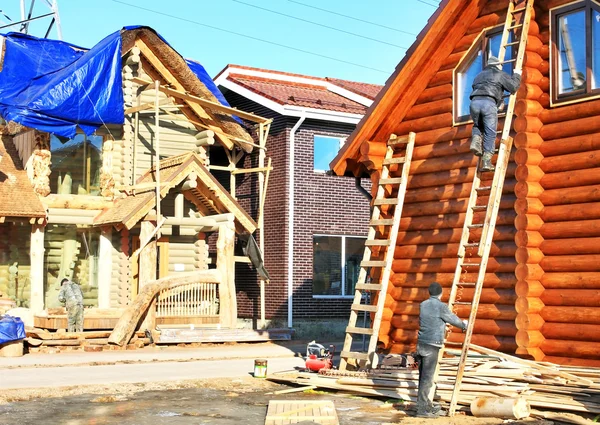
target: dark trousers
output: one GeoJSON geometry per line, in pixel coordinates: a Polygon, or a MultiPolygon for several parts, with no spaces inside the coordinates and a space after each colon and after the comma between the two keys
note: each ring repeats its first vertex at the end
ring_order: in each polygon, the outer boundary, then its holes
{"type": "Polygon", "coordinates": [[[438,361],[438,357],[440,348],[431,345],[418,343],[417,348],[417,353],[420,357],[419,368],[419,381],[417,403],[417,413],[423,413],[430,410],[432,405],[432,400],[428,397],[434,383],[434,377],[436,368],[438,361]]]}
{"type": "Polygon", "coordinates": [[[490,153],[494,152],[498,119],[497,107],[495,102],[492,98],[484,97],[476,97],[471,100],[470,107],[470,114],[473,120],[473,124],[472,135],[483,137],[483,151],[490,153]]]}

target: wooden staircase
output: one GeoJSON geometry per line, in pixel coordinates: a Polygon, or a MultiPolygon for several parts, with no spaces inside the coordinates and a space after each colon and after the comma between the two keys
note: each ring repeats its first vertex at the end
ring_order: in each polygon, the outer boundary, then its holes
{"type": "Polygon", "coordinates": [[[343,348],[341,353],[340,370],[346,370],[349,359],[354,359],[361,369],[374,368],[377,364],[377,355],[376,350],[390,274],[394,257],[394,250],[400,222],[415,139],[415,133],[411,133],[407,136],[400,138],[393,134],[388,141],[376,195],[373,201],[373,209],[363,258],[357,283],[355,287],[355,293],[343,348]],[[351,351],[352,344],[356,335],[369,336],[369,344],[366,352],[351,351]],[[364,314],[370,313],[374,316],[370,327],[361,327],[356,324],[360,311],[364,314]],[[379,283],[369,283],[370,270],[380,270],[379,277],[379,283]],[[393,209],[392,218],[381,218],[381,206],[389,206],[388,213],[393,209]],[[390,168],[399,167],[403,163],[401,177],[391,177],[390,168]],[[383,260],[373,260],[373,250],[383,254],[383,260]],[[374,296],[377,300],[376,304],[372,305],[367,294],[374,296]],[[401,151],[405,151],[403,156],[396,155],[401,151]],[[392,192],[396,193],[395,197],[391,197],[392,192]],[[378,232],[382,228],[386,230],[378,232]]]}

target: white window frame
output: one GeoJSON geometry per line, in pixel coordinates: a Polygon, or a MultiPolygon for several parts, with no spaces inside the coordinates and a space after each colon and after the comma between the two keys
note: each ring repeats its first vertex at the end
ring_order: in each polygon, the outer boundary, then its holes
{"type": "Polygon", "coordinates": [[[314,133],[313,136],[312,144],[313,150],[313,172],[321,174],[325,174],[328,170],[322,170],[315,168],[314,160],[315,150],[315,138],[317,137],[331,139],[335,139],[339,141],[339,145],[338,152],[342,148],[346,141],[347,137],[334,136],[328,135],[318,134],[314,133]]]}
{"type": "MultiPolygon", "coordinates": [[[[346,245],[346,238],[364,239],[366,242],[367,236],[351,235],[327,234],[316,233],[312,235],[313,239],[313,250],[312,257],[314,262],[314,237],[334,237],[342,239],[341,250],[341,287],[342,295],[315,295],[313,292],[312,298],[317,299],[351,299],[354,297],[354,293],[352,294],[345,294],[346,269],[345,265],[346,245]]],[[[314,274],[311,280],[312,282],[314,279],[314,274]]],[[[314,271],[314,264],[313,266],[313,273],[314,271]]]]}

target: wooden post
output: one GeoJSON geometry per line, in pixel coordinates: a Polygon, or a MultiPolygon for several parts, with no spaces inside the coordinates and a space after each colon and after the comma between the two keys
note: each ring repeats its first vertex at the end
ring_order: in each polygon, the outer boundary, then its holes
{"type": "Polygon", "coordinates": [[[112,271],[112,227],[102,227],[99,242],[98,275],[98,308],[110,308],[110,295],[112,271]]]}
{"type": "MultiPolygon", "coordinates": [[[[144,286],[157,279],[157,246],[156,239],[152,239],[141,251],[139,257],[139,285],[140,293],[144,286]]],[[[145,320],[141,326],[141,330],[145,330],[147,329],[151,331],[155,329],[156,319],[156,300],[153,300],[148,310],[145,320]]],[[[156,226],[155,222],[147,221],[142,221],[141,223],[140,240],[145,240],[153,233],[156,226]]]]}
{"type": "Polygon", "coordinates": [[[30,309],[34,314],[41,312],[44,308],[44,225],[33,225],[30,242],[30,281],[31,279],[30,288],[30,309]]]}
{"type": "Polygon", "coordinates": [[[220,226],[217,241],[217,269],[221,272],[222,280],[219,289],[219,313],[221,326],[227,328],[235,328],[237,325],[237,304],[236,300],[234,248],[235,233],[233,221],[227,224],[220,226]]]}
{"type": "MultiPolygon", "coordinates": [[[[159,93],[160,82],[156,79],[155,84],[155,127],[154,131],[155,139],[155,160],[156,164],[155,166],[156,196],[156,214],[159,220],[161,216],[161,204],[160,206],[161,198],[160,193],[161,189],[160,180],[160,116],[159,93]]],[[[160,238],[160,229],[157,234],[157,239],[160,238]]]]}

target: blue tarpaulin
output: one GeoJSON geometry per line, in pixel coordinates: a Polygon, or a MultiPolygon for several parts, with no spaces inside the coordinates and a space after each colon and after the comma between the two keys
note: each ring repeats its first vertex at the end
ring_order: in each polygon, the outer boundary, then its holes
{"type": "MultiPolygon", "coordinates": [[[[104,124],[123,124],[124,116],[121,65],[121,30],[108,36],[90,50],[57,40],[43,39],[19,33],[4,34],[5,53],[0,66],[0,116],[8,121],[14,121],[25,126],[68,138],[74,138],[78,127],[88,135],[104,124]]],[[[190,69],[221,103],[228,106],[227,102],[202,65],[196,61],[186,60],[190,69]]],[[[128,26],[123,30],[135,30],[141,26],[128,26]]],[[[167,44],[166,40],[157,34],[167,44]]]]}
{"type": "Polygon", "coordinates": [[[75,137],[77,126],[88,135],[104,124],[123,124],[124,118],[121,68],[121,36],[119,30],[104,39],[89,51],[71,44],[54,40],[42,39],[19,33],[10,33],[4,36],[5,52],[0,73],[0,115],[7,121],[11,120],[28,127],[70,138],[75,137]]]}
{"type": "Polygon", "coordinates": [[[25,331],[25,327],[23,322],[20,318],[7,315],[3,316],[0,316],[0,345],[8,342],[21,340],[26,337],[25,331]]]}

